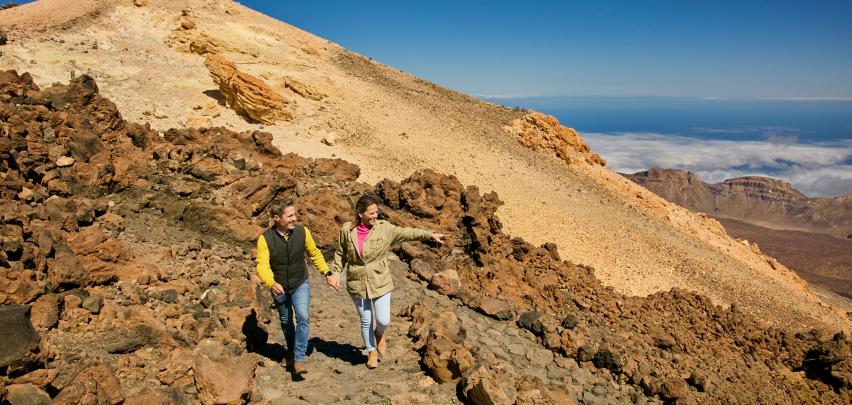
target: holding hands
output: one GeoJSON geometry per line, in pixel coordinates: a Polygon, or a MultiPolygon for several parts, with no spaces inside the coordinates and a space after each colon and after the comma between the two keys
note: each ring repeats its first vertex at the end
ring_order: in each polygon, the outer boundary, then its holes
{"type": "Polygon", "coordinates": [[[340,282],[339,277],[338,275],[333,273],[334,272],[330,272],[326,275],[325,279],[326,283],[329,287],[330,288],[335,290],[339,290],[339,286],[340,282]]]}

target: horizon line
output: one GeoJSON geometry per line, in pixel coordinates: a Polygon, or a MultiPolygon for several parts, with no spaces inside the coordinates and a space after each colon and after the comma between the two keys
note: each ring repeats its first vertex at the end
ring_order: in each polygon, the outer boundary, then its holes
{"type": "Polygon", "coordinates": [[[473,93],[472,96],[484,99],[510,99],[514,100],[521,99],[563,98],[663,98],[686,99],[705,101],[766,101],[789,102],[852,102],[852,97],[730,97],[708,96],[678,96],[656,95],[556,95],[534,94],[479,94],[473,93]]]}

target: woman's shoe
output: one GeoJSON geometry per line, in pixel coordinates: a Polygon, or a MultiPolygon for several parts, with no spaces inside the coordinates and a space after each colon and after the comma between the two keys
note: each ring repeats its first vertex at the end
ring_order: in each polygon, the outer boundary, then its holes
{"type": "Polygon", "coordinates": [[[368,357],[367,362],[366,364],[368,368],[373,369],[377,368],[378,366],[378,357],[377,352],[378,351],[374,350],[368,353],[368,357]]]}

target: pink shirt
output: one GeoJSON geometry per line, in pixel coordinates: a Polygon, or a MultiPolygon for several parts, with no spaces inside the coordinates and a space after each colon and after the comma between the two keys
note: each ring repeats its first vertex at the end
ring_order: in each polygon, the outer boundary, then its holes
{"type": "Polygon", "coordinates": [[[357,243],[357,247],[359,255],[363,256],[363,244],[372,228],[362,223],[359,223],[356,228],[357,243]]]}

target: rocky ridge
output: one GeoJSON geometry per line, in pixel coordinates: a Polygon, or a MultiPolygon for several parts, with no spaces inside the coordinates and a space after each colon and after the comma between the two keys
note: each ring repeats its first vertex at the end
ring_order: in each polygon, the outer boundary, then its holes
{"type": "Polygon", "coordinates": [[[562,260],[555,244],[536,246],[504,233],[496,211],[502,203],[495,192],[483,193],[451,176],[424,169],[399,182],[387,179],[374,185],[356,182],[361,169],[340,159],[310,159],[278,151],[267,132],[235,132],[220,128],[156,130],[124,120],[114,104],[101,96],[94,80],[84,75],[67,84],[39,89],[28,74],[0,72],[0,156],[2,160],[3,234],[0,286],[5,344],[0,352],[0,397],[12,403],[26,397],[70,403],[243,403],[247,402],[312,403],[436,402],[507,403],[597,403],[607,398],[622,402],[849,402],[850,343],[845,334],[767,328],[734,307],[725,309],[694,293],[677,290],[631,298],[602,285],[591,268],[562,260]],[[318,288],[315,296],[329,304],[317,307],[310,372],[321,377],[289,382],[279,364],[281,339],[268,296],[255,277],[251,259],[254,240],[267,223],[265,208],[275,198],[292,195],[299,198],[299,215],[323,245],[333,245],[339,224],[349,219],[351,198],[366,192],[376,193],[385,202],[384,212],[394,223],[439,229],[451,236],[446,247],[407,242],[397,249],[397,310],[406,320],[392,330],[392,354],[374,374],[361,365],[354,311],[345,295],[318,288]]]}
{"type": "Polygon", "coordinates": [[[852,232],[852,197],[811,198],[802,194],[786,182],[771,178],[752,176],[725,180],[715,184],[705,183],[692,173],[674,169],[653,168],[646,171],[624,175],[629,179],[670,201],[689,209],[714,216],[744,221],[768,228],[794,230],[821,233],[840,238],[847,238],[852,232]]]}

